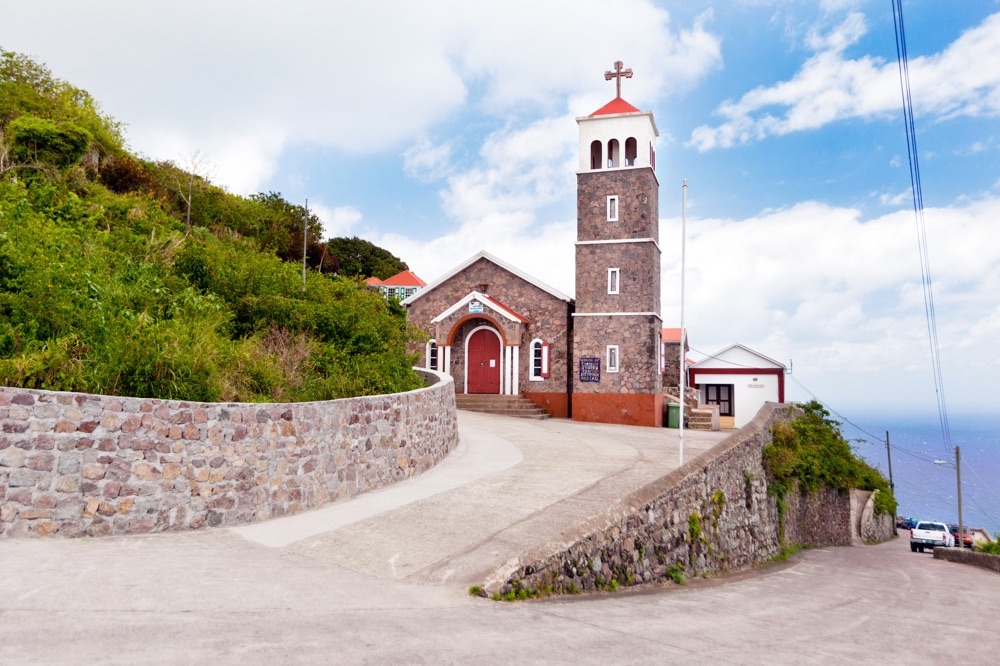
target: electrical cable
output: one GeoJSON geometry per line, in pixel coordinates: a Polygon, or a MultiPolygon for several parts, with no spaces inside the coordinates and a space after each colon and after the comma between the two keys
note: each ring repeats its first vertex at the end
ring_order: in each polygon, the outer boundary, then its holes
{"type": "Polygon", "coordinates": [[[924,205],[917,147],[911,90],[909,78],[908,61],[902,5],[902,0],[892,0],[897,55],[910,171],[911,187],[917,232],[926,320],[931,356],[931,362],[943,445],[947,456],[953,456],[944,387],[943,376],[936,322],[929,255],[924,214],[924,205]]]}

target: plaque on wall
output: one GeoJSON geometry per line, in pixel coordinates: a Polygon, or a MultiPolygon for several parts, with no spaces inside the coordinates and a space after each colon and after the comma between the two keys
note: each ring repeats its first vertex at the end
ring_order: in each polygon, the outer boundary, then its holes
{"type": "Polygon", "coordinates": [[[601,374],[601,359],[598,357],[581,357],[579,363],[579,378],[581,382],[600,382],[601,374]]]}
{"type": "Polygon", "coordinates": [[[476,314],[480,314],[484,312],[484,308],[483,303],[477,300],[473,300],[469,302],[469,313],[476,314]]]}

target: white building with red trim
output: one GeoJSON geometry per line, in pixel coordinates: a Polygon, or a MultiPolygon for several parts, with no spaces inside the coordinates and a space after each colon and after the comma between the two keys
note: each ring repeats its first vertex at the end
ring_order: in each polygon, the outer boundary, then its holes
{"type": "Polygon", "coordinates": [[[365,282],[370,289],[377,289],[386,299],[393,298],[401,301],[417,293],[426,286],[425,282],[410,270],[404,270],[384,280],[374,277],[367,278],[365,282]]]}
{"type": "Polygon", "coordinates": [[[718,405],[720,414],[721,427],[739,428],[748,423],[767,402],[783,403],[785,396],[785,380],[786,366],[741,344],[734,344],[691,365],[689,369],[689,383],[700,390],[700,405],[718,405]]]}

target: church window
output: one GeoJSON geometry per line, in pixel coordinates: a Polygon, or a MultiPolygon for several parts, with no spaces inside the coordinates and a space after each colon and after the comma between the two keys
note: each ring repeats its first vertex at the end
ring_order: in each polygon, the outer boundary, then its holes
{"type": "Polygon", "coordinates": [[[603,160],[602,149],[602,141],[596,140],[591,143],[591,157],[590,159],[591,169],[601,169],[603,160]]]}
{"type": "Polygon", "coordinates": [[[618,195],[612,195],[607,197],[607,221],[618,221],[618,195]]]}
{"type": "Polygon", "coordinates": [[[530,368],[529,381],[541,381],[549,376],[549,344],[544,342],[540,339],[535,338],[530,344],[530,368]]]}
{"type": "Polygon", "coordinates": [[[615,373],[619,372],[619,345],[607,345],[607,354],[606,365],[608,373],[615,373]]]}
{"type": "Polygon", "coordinates": [[[620,268],[608,268],[608,294],[620,294],[620,268]]]}
{"type": "Polygon", "coordinates": [[[651,142],[649,147],[650,159],[650,165],[655,172],[656,164],[656,160],[655,151],[652,143],[651,142]]]}
{"type": "Polygon", "coordinates": [[[625,166],[635,166],[635,162],[637,157],[637,140],[633,137],[629,137],[625,143],[625,166]]]}
{"type": "Polygon", "coordinates": [[[435,340],[430,340],[427,344],[426,353],[427,368],[431,370],[440,370],[438,359],[439,359],[439,351],[435,340]]]}
{"type": "Polygon", "coordinates": [[[620,167],[620,145],[617,139],[611,139],[608,143],[608,168],[620,167]]]}

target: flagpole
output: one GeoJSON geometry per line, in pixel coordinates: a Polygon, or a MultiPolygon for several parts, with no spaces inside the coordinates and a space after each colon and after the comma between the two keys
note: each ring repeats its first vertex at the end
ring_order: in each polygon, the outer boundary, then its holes
{"type": "Polygon", "coordinates": [[[681,251],[681,284],[680,307],[679,383],[680,403],[679,426],[679,465],[683,465],[684,459],[684,431],[686,370],[685,365],[685,325],[684,316],[685,294],[686,226],[686,198],[687,186],[686,179],[684,179],[682,189],[682,228],[681,251]]]}

